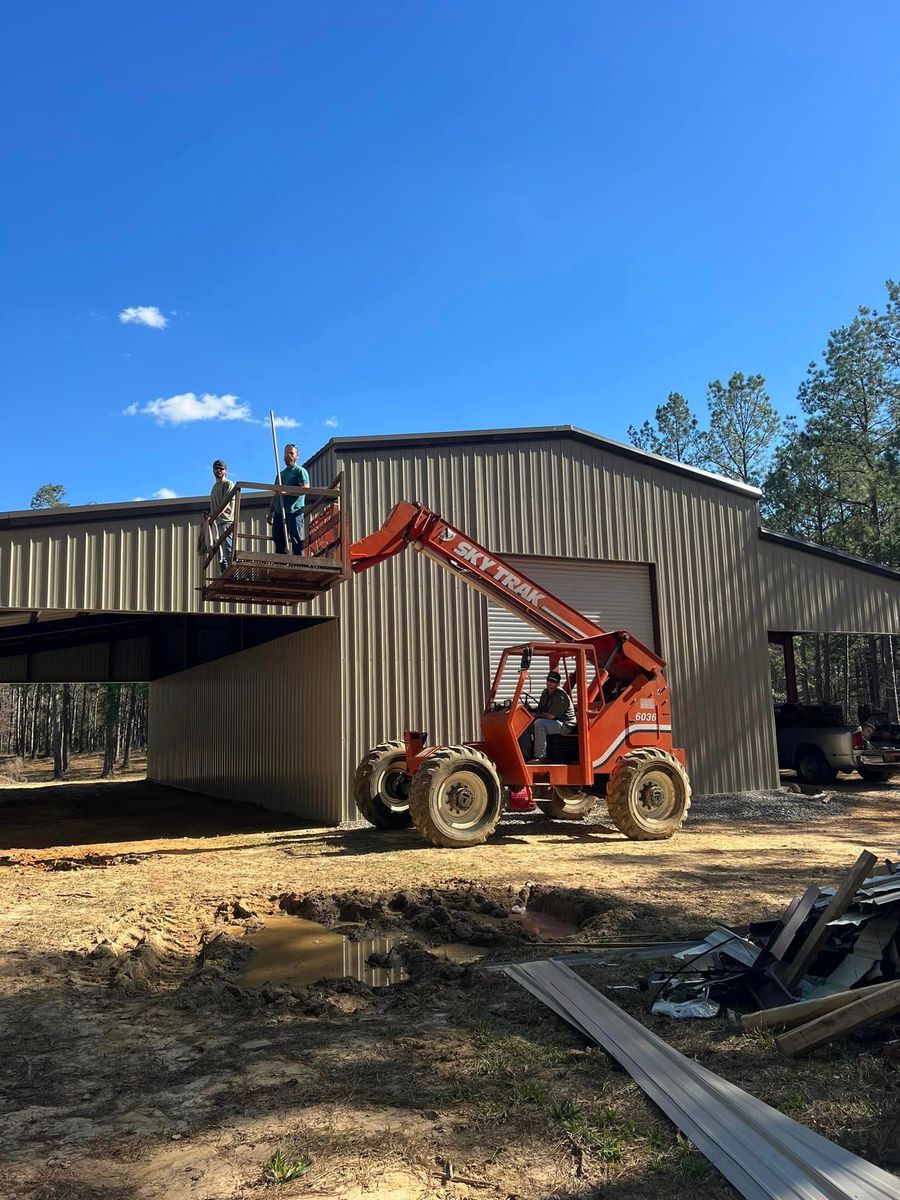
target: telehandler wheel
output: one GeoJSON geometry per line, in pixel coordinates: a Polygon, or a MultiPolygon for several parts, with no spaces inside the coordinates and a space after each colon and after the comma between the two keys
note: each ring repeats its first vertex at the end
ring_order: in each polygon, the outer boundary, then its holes
{"type": "Polygon", "coordinates": [[[470,847],[483,843],[496,828],[504,807],[504,792],[494,763],[483,753],[466,746],[451,746],[439,749],[427,757],[414,775],[409,796],[409,807],[414,825],[421,835],[433,845],[450,848],[470,847]]]}
{"type": "Polygon", "coordinates": [[[674,756],[666,752],[652,749],[631,751],[621,759],[610,776],[606,791],[606,799],[610,816],[617,828],[631,840],[660,840],[672,837],[685,820],[690,805],[691,789],[688,776],[684,768],[674,756]]]}
{"type": "Polygon", "coordinates": [[[401,741],[388,741],[375,746],[361,760],[355,772],[353,790],[357,809],[366,820],[377,828],[389,830],[408,827],[412,820],[409,808],[410,775],[407,770],[405,744],[401,741]]]}
{"type": "Polygon", "coordinates": [[[552,798],[541,806],[545,814],[556,819],[581,819],[590,814],[597,802],[597,796],[573,787],[557,787],[552,789],[552,798]]]}

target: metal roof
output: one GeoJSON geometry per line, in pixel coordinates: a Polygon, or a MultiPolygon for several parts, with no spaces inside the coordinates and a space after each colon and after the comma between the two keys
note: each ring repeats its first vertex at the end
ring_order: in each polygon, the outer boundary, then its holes
{"type": "Polygon", "coordinates": [[[803,552],[886,577],[900,582],[900,571],[882,564],[792,536],[761,528],[759,534],[761,540],[803,552]]]}
{"type": "Polygon", "coordinates": [[[303,464],[308,466],[330,451],[339,456],[343,453],[360,452],[383,449],[426,447],[438,445],[460,445],[544,440],[550,438],[568,438],[671,473],[692,478],[703,483],[739,493],[749,498],[758,499],[762,493],[758,488],[621,443],[571,425],[474,430],[332,438],[303,464]]]}
{"type": "MultiPolygon", "coordinates": [[[[0,513],[0,530],[33,525],[50,525],[64,523],[82,523],[94,521],[106,521],[113,514],[122,518],[149,517],[208,511],[210,506],[209,494],[200,496],[183,497],[161,500],[149,500],[80,505],[67,505],[38,509],[17,510],[0,513]]],[[[248,496],[242,497],[242,507],[268,504],[269,496],[248,496]]]]}

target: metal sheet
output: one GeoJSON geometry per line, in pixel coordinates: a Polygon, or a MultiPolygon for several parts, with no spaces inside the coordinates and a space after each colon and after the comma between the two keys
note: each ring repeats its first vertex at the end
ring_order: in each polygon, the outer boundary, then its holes
{"type": "Polygon", "coordinates": [[[875,571],[825,558],[813,552],[760,538],[758,545],[761,594],[766,628],[773,631],[833,633],[900,634],[900,581],[875,571]]]}
{"type": "MultiPolygon", "coordinates": [[[[223,613],[295,615],[296,609],[257,604],[203,603],[198,589],[201,581],[197,543],[199,524],[209,502],[204,498],[187,498],[174,502],[82,507],[78,509],[10,515],[5,527],[0,526],[0,609],[49,609],[91,612],[223,613]]],[[[268,536],[265,501],[246,499],[241,507],[241,527],[244,532],[268,536]]],[[[304,605],[300,611],[309,615],[331,615],[331,601],[327,598],[304,605]]]]}
{"type": "Polygon", "coordinates": [[[298,633],[150,683],[148,777],[160,783],[261,806],[329,824],[341,820],[342,729],[337,624],[325,620],[298,633]]]}
{"type": "Polygon", "coordinates": [[[900,1195],[900,1180],[795,1121],[679,1053],[588,984],[567,967],[545,962],[508,968],[509,975],[590,1038],[596,1041],[620,1062],[648,1096],[661,1108],[747,1200],[896,1200],[900,1195]]]}

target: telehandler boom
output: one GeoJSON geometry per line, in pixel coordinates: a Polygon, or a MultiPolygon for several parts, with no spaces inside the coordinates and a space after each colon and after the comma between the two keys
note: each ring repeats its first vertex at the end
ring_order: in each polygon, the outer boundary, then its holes
{"type": "Polygon", "coordinates": [[[507,564],[425,506],[401,500],[379,530],[353,544],[348,555],[354,574],[372,568],[410,546],[454,572],[469,584],[534,625],[547,639],[510,647],[503,652],[481,719],[481,741],[429,747],[425,731],[407,730],[403,740],[384,741],[365,754],[356,771],[353,791],[359,812],[377,828],[398,829],[411,824],[434,846],[465,847],[483,843],[495,828],[505,807],[507,790],[528,789],[547,814],[558,817],[584,817],[604,795],[612,822],[629,838],[647,840],[670,838],[682,825],[691,801],[683,750],[672,747],[670,701],[661,658],[625,631],[608,632],[507,564]],[[558,671],[577,713],[577,730],[548,738],[547,762],[532,762],[532,727],[538,703],[529,690],[535,661],[547,663],[539,678],[558,671]]]}

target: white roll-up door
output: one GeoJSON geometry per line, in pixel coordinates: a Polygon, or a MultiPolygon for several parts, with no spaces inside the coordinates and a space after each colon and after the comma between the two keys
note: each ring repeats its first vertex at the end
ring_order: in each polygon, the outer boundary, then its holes
{"type": "MultiPolygon", "coordinates": [[[[650,648],[656,650],[650,568],[643,564],[574,562],[562,559],[540,559],[508,557],[504,561],[609,631],[626,630],[650,648]]],[[[490,664],[489,679],[493,679],[502,651],[509,646],[536,640],[549,640],[545,634],[537,634],[533,626],[489,598],[487,613],[490,664]]]]}

